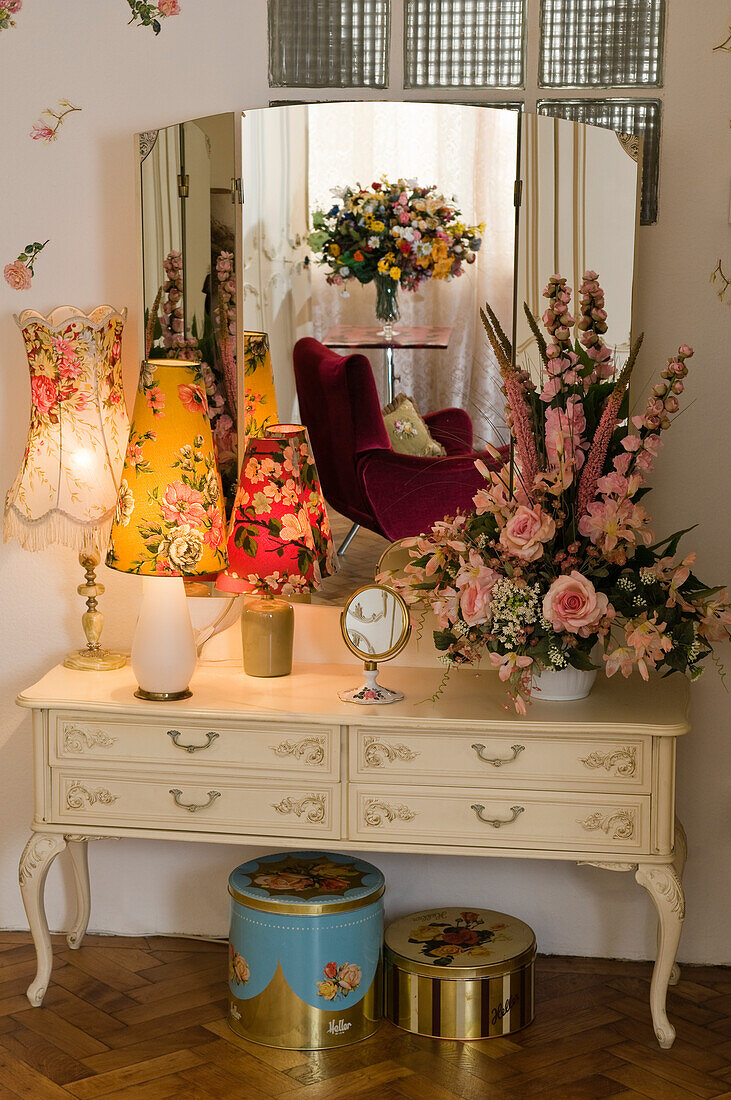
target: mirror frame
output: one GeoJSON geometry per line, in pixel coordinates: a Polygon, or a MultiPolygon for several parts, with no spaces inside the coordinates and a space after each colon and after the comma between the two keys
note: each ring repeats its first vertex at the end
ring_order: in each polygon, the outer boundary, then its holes
{"type": "Polygon", "coordinates": [[[348,649],[357,657],[364,662],[381,663],[395,658],[407,645],[411,632],[411,625],[408,607],[402,596],[395,590],[389,586],[373,582],[362,586],[351,593],[342,609],[340,616],[340,626],[343,639],[348,649]],[[381,590],[392,596],[401,608],[404,619],[404,625],[397,641],[387,650],[383,653],[375,654],[366,654],[352,643],[348,634],[346,626],[346,618],[351,605],[358,595],[364,591],[381,590]]]}

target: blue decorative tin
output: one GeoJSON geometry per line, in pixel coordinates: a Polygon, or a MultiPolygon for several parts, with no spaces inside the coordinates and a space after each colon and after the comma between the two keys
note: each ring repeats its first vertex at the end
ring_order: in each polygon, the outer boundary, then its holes
{"type": "Polygon", "coordinates": [[[307,1050],[347,1045],[374,1033],[381,1016],[381,953],[383,930],[384,875],[371,864],[348,855],[307,851],[267,855],[239,866],[230,874],[231,916],[229,967],[229,1026],[236,1033],[255,1042],[278,1047],[307,1050]]]}

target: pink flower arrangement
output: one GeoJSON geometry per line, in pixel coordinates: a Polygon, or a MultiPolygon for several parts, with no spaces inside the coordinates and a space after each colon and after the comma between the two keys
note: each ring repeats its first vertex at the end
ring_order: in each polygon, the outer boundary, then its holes
{"type": "Polygon", "coordinates": [[[695,680],[715,644],[731,636],[731,608],[726,590],[707,586],[693,572],[695,554],[674,560],[682,531],[657,542],[650,528],[650,517],[639,500],[649,491],[646,482],[662,445],[661,437],[677,412],[693,349],[683,343],[661,373],[642,415],[629,417],[627,387],[642,339],[637,341],[619,372],[602,337],[607,330],[604,294],[595,271],[586,271],[581,284],[579,322],[571,315],[571,290],[560,275],[552,276],[544,292],[549,301],[543,318],[548,340],[525,306],[545,371],[539,388],[512,363],[512,348],[489,304],[481,316],[500,367],[515,450],[515,466],[491,472],[477,462],[486,484],[474,497],[474,512],[438,522],[430,532],[412,541],[410,561],[398,586],[409,602],[427,601],[438,619],[434,640],[447,666],[477,663],[485,653],[508,688],[517,712],[525,714],[536,672],[573,668],[596,669],[595,646],[602,644],[605,674],[629,676],[635,668],[645,680],[653,670],[686,672],[695,680]]]}

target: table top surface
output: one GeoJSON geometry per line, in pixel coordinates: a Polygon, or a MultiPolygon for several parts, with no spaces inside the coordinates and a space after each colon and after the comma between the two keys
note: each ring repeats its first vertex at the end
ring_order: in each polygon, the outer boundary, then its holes
{"type": "Polygon", "coordinates": [[[322,342],[326,346],[336,348],[422,348],[443,349],[448,347],[453,329],[449,327],[396,325],[392,340],[385,340],[381,333],[380,323],[371,325],[337,325],[328,330],[322,342]]]}
{"type": "Polygon", "coordinates": [[[130,666],[107,672],[84,672],[57,666],[16,699],[22,707],[129,714],[162,720],[211,719],[245,721],[288,718],[350,725],[463,731],[479,729],[514,734],[519,731],[591,735],[599,733],[620,737],[629,733],[677,736],[688,731],[689,684],[685,676],[653,677],[647,684],[634,674],[629,680],[609,679],[600,673],[588,698],[569,702],[534,701],[524,718],[504,709],[507,699],[504,685],[493,670],[453,669],[439,699],[432,699],[442,680],[443,668],[416,668],[390,663],[380,666],[379,679],[385,686],[404,691],[404,701],[387,705],[362,705],[340,702],[337,693],[363,683],[363,667],[356,661],[347,664],[296,664],[290,676],[273,678],[247,677],[238,663],[199,663],[191,681],[192,698],[160,704],[135,698],[136,679],[130,666]]]}

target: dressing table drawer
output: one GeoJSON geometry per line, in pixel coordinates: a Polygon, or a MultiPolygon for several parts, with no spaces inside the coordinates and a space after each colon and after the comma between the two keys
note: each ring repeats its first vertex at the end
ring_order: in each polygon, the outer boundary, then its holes
{"type": "Polygon", "coordinates": [[[51,775],[51,804],[54,822],[79,825],[96,824],[130,828],[171,829],[189,832],[250,832],[258,834],[297,835],[338,839],[340,835],[340,787],[336,783],[296,787],[292,785],[231,779],[230,774],[212,772],[203,779],[172,771],[159,775],[121,773],[117,771],[53,769],[51,775]]]}
{"type": "Polygon", "coordinates": [[[244,722],[235,725],[173,718],[163,721],[108,718],[91,714],[83,717],[58,712],[53,714],[50,726],[50,760],[55,764],[92,761],[128,764],[170,764],[176,768],[217,769],[230,766],[251,775],[312,777],[335,781],[339,780],[340,742],[340,727],[316,724],[292,729],[285,724],[244,722]]]}
{"type": "Polygon", "coordinates": [[[635,795],[623,798],[592,794],[542,793],[533,791],[394,786],[359,785],[351,787],[349,840],[357,840],[484,846],[492,848],[521,848],[578,851],[644,852],[649,850],[650,832],[650,796],[635,795]]]}
{"type": "Polygon", "coordinates": [[[472,786],[510,787],[525,784],[535,789],[568,789],[580,791],[628,791],[634,793],[650,793],[652,750],[650,738],[637,737],[625,738],[525,736],[519,728],[504,734],[395,731],[391,728],[352,727],[350,741],[350,776],[353,781],[396,783],[407,781],[449,786],[465,785],[472,786]]]}

